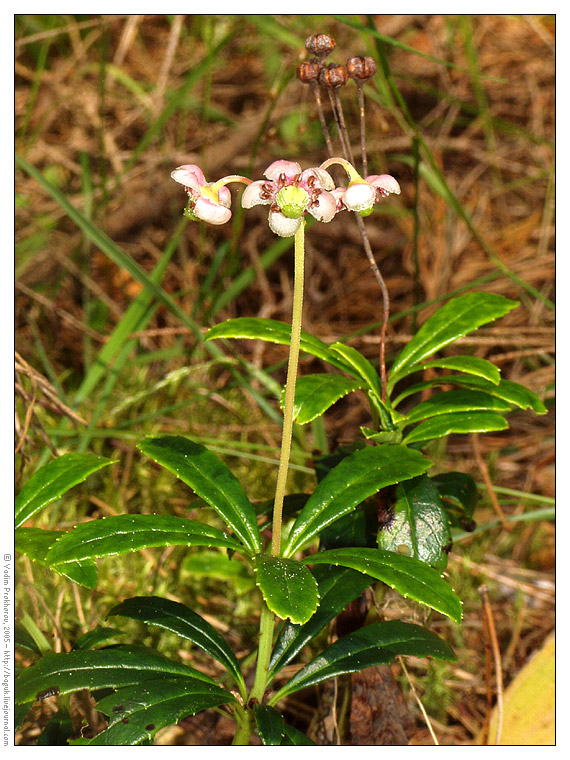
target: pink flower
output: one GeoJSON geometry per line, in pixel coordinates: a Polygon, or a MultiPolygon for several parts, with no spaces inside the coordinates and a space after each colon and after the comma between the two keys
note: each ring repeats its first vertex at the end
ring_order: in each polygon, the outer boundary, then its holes
{"type": "Polygon", "coordinates": [[[263,174],[268,180],[258,180],[248,186],[242,196],[242,206],[247,209],[257,205],[269,205],[269,226],[275,234],[285,237],[294,235],[302,223],[302,219],[307,212],[319,221],[330,222],[337,210],[336,200],[330,191],[335,187],[332,178],[323,168],[313,168],[302,171],[299,163],[283,160],[279,160],[272,163],[263,174]]]}
{"type": "Polygon", "coordinates": [[[392,193],[400,194],[400,187],[395,178],[389,175],[370,175],[363,179],[349,162],[340,158],[330,158],[320,166],[325,169],[333,163],[337,163],[343,166],[349,175],[350,181],[347,188],[341,187],[335,188],[332,192],[337,203],[337,210],[347,209],[363,216],[371,214],[374,204],[392,193]]]}
{"type": "Polygon", "coordinates": [[[171,174],[172,179],[184,186],[189,198],[184,214],[194,220],[200,220],[219,225],[226,223],[231,217],[231,195],[225,184],[234,181],[250,184],[251,180],[235,175],[227,176],[214,183],[207,183],[203,171],[196,165],[182,165],[174,170],[171,174]]]}

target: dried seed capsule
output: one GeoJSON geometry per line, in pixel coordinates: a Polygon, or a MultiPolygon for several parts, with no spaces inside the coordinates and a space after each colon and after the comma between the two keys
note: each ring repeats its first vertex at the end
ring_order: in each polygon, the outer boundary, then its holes
{"type": "Polygon", "coordinates": [[[327,86],[335,89],[345,85],[348,80],[348,73],[345,67],[331,62],[326,68],[322,68],[319,77],[320,83],[327,86]]]}
{"type": "Polygon", "coordinates": [[[370,57],[357,56],[348,59],[346,63],[346,67],[349,76],[355,80],[365,80],[371,78],[376,72],[377,67],[374,59],[370,57]]]}
{"type": "Polygon", "coordinates": [[[314,58],[309,61],[305,61],[299,64],[296,71],[297,78],[306,83],[310,83],[318,80],[321,69],[321,66],[318,59],[314,58]]]}
{"type": "Polygon", "coordinates": [[[311,53],[323,57],[331,53],[336,46],[336,42],[330,35],[322,33],[309,36],[305,42],[306,49],[311,53]]]}

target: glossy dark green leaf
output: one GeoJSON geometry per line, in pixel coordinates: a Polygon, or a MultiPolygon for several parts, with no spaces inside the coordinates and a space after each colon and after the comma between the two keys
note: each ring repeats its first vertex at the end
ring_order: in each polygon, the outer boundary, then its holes
{"type": "Polygon", "coordinates": [[[60,694],[64,694],[86,688],[91,690],[105,688],[117,688],[122,686],[137,685],[147,680],[174,676],[214,683],[209,677],[192,668],[168,659],[151,650],[140,647],[118,647],[114,648],[90,650],[75,650],[68,653],[48,654],[35,664],[24,670],[17,678],[15,684],[17,702],[22,703],[34,698],[47,689],[56,688],[60,694]]]}
{"type": "Polygon", "coordinates": [[[80,524],[57,540],[47,554],[46,560],[50,566],[65,563],[128,553],[151,547],[183,545],[184,546],[221,546],[237,551],[243,550],[241,544],[223,532],[203,523],[167,515],[139,515],[112,516],[80,524]]]}
{"type": "Polygon", "coordinates": [[[274,708],[264,705],[258,705],[255,709],[255,716],[258,732],[264,746],[276,746],[280,745],[285,731],[284,721],[282,715],[274,708]]]}
{"type": "Polygon", "coordinates": [[[389,386],[390,390],[398,380],[404,377],[409,367],[421,361],[452,342],[483,325],[505,315],[519,304],[495,293],[473,292],[452,299],[434,313],[422,326],[413,338],[401,352],[394,363],[390,375],[389,386]]]}
{"type": "Polygon", "coordinates": [[[38,655],[41,655],[41,651],[31,635],[20,625],[16,624],[14,628],[14,640],[15,646],[21,648],[38,655]]]}
{"type": "Polygon", "coordinates": [[[84,481],[91,474],[104,467],[113,463],[110,459],[90,454],[70,453],[53,460],[35,472],[19,494],[15,503],[15,527],[19,527],[45,506],[63,495],[74,486],[84,481]]]}
{"type": "Polygon", "coordinates": [[[360,377],[365,380],[370,402],[378,411],[381,418],[386,425],[391,425],[392,414],[388,407],[382,400],[382,392],[381,381],[378,373],[369,360],[365,357],[356,349],[339,342],[330,345],[330,350],[340,356],[353,371],[347,370],[356,378],[360,377]]]}
{"type": "MultiPolygon", "coordinates": [[[[227,320],[211,328],[205,335],[205,340],[224,338],[243,339],[259,339],[278,344],[289,345],[291,338],[291,325],[287,323],[269,319],[244,317],[227,320]]],[[[323,341],[303,331],[301,335],[300,350],[322,359],[341,369],[346,369],[346,365],[323,341]]]]}
{"type": "Polygon", "coordinates": [[[210,505],[232,529],[247,549],[253,554],[261,551],[261,541],[254,509],[238,480],[221,460],[205,447],[182,436],[161,436],[147,439],[137,446],[141,451],[173,473],[194,490],[194,492],[210,505]]]}
{"type": "Polygon", "coordinates": [[[43,731],[37,739],[37,747],[45,746],[49,747],[64,746],[68,746],[68,740],[73,734],[74,729],[72,720],[67,712],[56,714],[48,723],[43,731]]]}
{"type": "Polygon", "coordinates": [[[372,623],[338,640],[292,677],[287,684],[278,691],[270,701],[273,705],[286,696],[299,690],[346,673],[358,672],[368,667],[391,663],[397,655],[409,655],[419,657],[434,657],[438,659],[451,660],[457,659],[451,649],[435,634],[419,626],[398,621],[385,621],[372,623]]]}
{"type": "Polygon", "coordinates": [[[423,475],[399,484],[396,490],[396,501],[392,508],[392,521],[385,525],[381,525],[378,534],[378,548],[385,550],[405,554],[427,563],[438,569],[444,569],[447,564],[447,552],[451,547],[451,536],[448,518],[440,499],[438,492],[427,475],[423,475]]]}
{"type": "Polygon", "coordinates": [[[357,507],[351,512],[343,516],[319,532],[319,550],[325,550],[343,547],[367,546],[372,547],[376,546],[376,541],[378,529],[378,502],[373,497],[357,507]]]}
{"type": "Polygon", "coordinates": [[[425,401],[418,404],[405,414],[407,422],[411,423],[445,414],[457,412],[482,411],[505,412],[510,410],[510,404],[503,400],[481,391],[463,389],[465,390],[452,390],[440,393],[425,401]]]}
{"type": "Polygon", "coordinates": [[[476,484],[472,476],[461,472],[448,472],[434,476],[430,479],[439,494],[451,525],[456,528],[469,531],[474,530],[476,526],[472,519],[478,499],[478,492],[476,484]]]}
{"type": "Polygon", "coordinates": [[[461,601],[439,572],[425,563],[413,558],[382,550],[356,547],[335,549],[311,555],[302,561],[307,564],[330,564],[351,568],[383,582],[403,595],[440,612],[457,622],[461,621],[462,614],[461,601]]]}
{"type": "Polygon", "coordinates": [[[484,392],[499,399],[506,401],[516,407],[523,409],[529,408],[537,414],[544,414],[548,411],[536,394],[520,384],[502,379],[496,385],[479,377],[460,375],[450,375],[442,378],[438,378],[413,385],[400,394],[393,404],[397,405],[409,396],[435,386],[452,384],[467,388],[484,392]]]}
{"type": "MultiPolygon", "coordinates": [[[[300,424],[306,424],[322,414],[341,398],[354,391],[364,387],[365,382],[336,375],[322,373],[299,377],[296,382],[294,409],[294,420],[300,424]]],[[[281,397],[281,407],[284,408],[286,387],[284,388],[281,397]]]]}
{"type": "Polygon", "coordinates": [[[135,597],[126,600],[116,606],[108,613],[108,617],[113,616],[121,616],[142,621],[150,625],[154,625],[170,631],[187,640],[191,641],[223,665],[234,677],[244,696],[246,691],[240,667],[235,654],[218,631],[202,617],[181,603],[157,597],[135,597]]]}
{"type": "Polygon", "coordinates": [[[501,378],[499,368],[491,362],[483,358],[474,356],[464,355],[458,355],[426,362],[419,365],[414,365],[407,370],[406,375],[414,371],[430,368],[449,369],[480,377],[494,384],[498,384],[501,378]]]}
{"type": "Polygon", "coordinates": [[[509,424],[504,417],[494,412],[478,411],[444,414],[423,421],[404,437],[404,444],[425,441],[443,437],[453,433],[464,434],[478,432],[482,433],[507,429],[509,424]]]}
{"type": "Polygon", "coordinates": [[[153,738],[157,731],[199,711],[236,701],[230,692],[214,684],[191,678],[181,678],[172,677],[148,680],[136,685],[122,688],[99,701],[96,709],[110,716],[108,728],[93,738],[69,742],[73,745],[114,746],[138,745],[153,738]]]}
{"type": "Polygon", "coordinates": [[[282,746],[286,745],[289,746],[316,746],[314,742],[310,739],[302,732],[294,727],[285,723],[284,730],[285,735],[281,743],[282,746]]]}
{"type": "Polygon", "coordinates": [[[311,542],[325,527],[353,509],[359,504],[385,486],[422,474],[431,466],[431,462],[417,452],[399,445],[387,446],[369,446],[359,450],[344,459],[320,482],[296,520],[287,539],[283,554],[290,557],[311,542]]]}
{"type": "Polygon", "coordinates": [[[317,581],[320,598],[318,609],[305,625],[298,625],[286,622],[274,646],[269,666],[268,681],[272,680],[277,672],[297,656],[300,652],[320,631],[354,599],[370,586],[371,580],[369,576],[346,568],[340,568],[332,566],[318,566],[314,568],[313,574],[317,581]]]}
{"type": "MultiPolygon", "coordinates": [[[[53,531],[34,528],[19,527],[15,532],[15,550],[27,556],[32,560],[46,567],[52,567],[47,560],[48,553],[57,540],[67,534],[63,531],[53,531]]],[[[64,565],[52,568],[56,572],[74,582],[91,589],[95,588],[97,581],[97,567],[94,561],[90,559],[79,561],[69,562],[64,565]]]]}
{"type": "Polygon", "coordinates": [[[295,623],[306,623],[311,617],[319,605],[319,595],[317,582],[308,568],[298,561],[290,559],[283,559],[264,554],[259,554],[254,559],[254,568],[256,576],[256,582],[262,594],[269,609],[282,619],[289,619],[295,623]]]}
{"type": "Polygon", "coordinates": [[[87,632],[78,638],[74,644],[73,649],[75,650],[88,649],[93,649],[104,643],[106,643],[115,638],[125,636],[124,632],[118,629],[107,627],[99,627],[87,632]]]}

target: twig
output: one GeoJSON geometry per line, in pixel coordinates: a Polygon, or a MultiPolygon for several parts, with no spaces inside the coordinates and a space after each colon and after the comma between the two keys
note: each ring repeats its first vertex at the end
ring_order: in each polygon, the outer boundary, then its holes
{"type": "Polygon", "coordinates": [[[500,745],[503,719],[503,682],[501,656],[491,607],[488,596],[488,587],[485,585],[481,585],[478,590],[482,600],[483,610],[484,630],[486,638],[486,652],[487,650],[487,635],[491,646],[494,663],[497,687],[497,729],[495,741],[495,745],[500,745]]]}
{"type": "Polygon", "coordinates": [[[496,513],[501,522],[503,529],[508,532],[512,532],[513,526],[507,523],[505,515],[500,505],[497,497],[494,491],[492,483],[487,466],[482,456],[479,443],[479,437],[477,433],[471,434],[471,440],[474,454],[485,483],[491,502],[496,513]]]}
{"type": "Polygon", "coordinates": [[[439,746],[438,740],[435,734],[429,717],[417,693],[406,667],[402,657],[400,655],[398,658],[401,666],[408,681],[413,695],[418,705],[423,716],[431,736],[435,745],[439,746]]]}

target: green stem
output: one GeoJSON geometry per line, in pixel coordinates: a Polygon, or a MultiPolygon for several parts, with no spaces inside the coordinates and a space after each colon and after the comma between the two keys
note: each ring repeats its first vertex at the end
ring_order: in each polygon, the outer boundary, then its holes
{"type": "Polygon", "coordinates": [[[303,295],[304,265],[304,228],[305,224],[304,219],[295,235],[295,267],[293,297],[292,327],[285,399],[284,417],[281,452],[274,504],[273,521],[273,531],[271,552],[273,556],[280,557],[282,515],[290,455],[293,423],[293,411],[300,344],[303,295]]]}

